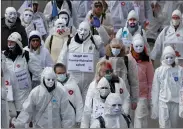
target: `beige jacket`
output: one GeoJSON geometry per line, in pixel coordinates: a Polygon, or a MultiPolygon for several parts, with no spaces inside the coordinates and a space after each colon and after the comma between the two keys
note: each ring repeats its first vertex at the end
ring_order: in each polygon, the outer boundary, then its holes
{"type": "Polygon", "coordinates": [[[68,38],[68,36],[71,34],[68,32],[63,33],[65,34],[60,35],[57,33],[53,33],[52,44],[50,40],[52,39],[51,38],[52,35],[49,35],[46,40],[45,42],[45,46],[49,51],[54,62],[55,63],[56,63],[59,55],[62,49],[64,43],[67,42],[68,38]],[[51,45],[51,49],[50,47],[51,45]]]}

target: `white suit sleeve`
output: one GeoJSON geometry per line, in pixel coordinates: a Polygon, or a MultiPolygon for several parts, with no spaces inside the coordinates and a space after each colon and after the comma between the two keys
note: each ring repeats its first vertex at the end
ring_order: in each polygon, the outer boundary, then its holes
{"type": "Polygon", "coordinates": [[[45,64],[46,62],[46,67],[53,67],[54,64],[50,54],[48,50],[45,48],[46,57],[46,61],[45,64]]]}
{"type": "Polygon", "coordinates": [[[50,20],[52,11],[52,5],[51,1],[47,3],[45,7],[44,12],[43,12],[46,19],[48,22],[50,20]]]}
{"type": "Polygon", "coordinates": [[[158,105],[159,101],[158,103],[159,99],[159,95],[160,87],[160,83],[158,77],[159,73],[159,69],[156,69],[155,72],[152,85],[152,89],[151,93],[152,99],[152,114],[156,116],[153,117],[157,118],[159,113],[158,114],[159,108],[159,103],[158,105]]]}
{"type": "Polygon", "coordinates": [[[115,38],[118,38],[116,39],[121,40],[122,36],[122,30],[124,29],[120,28],[117,32],[115,38]]]}
{"type": "Polygon", "coordinates": [[[145,0],[144,2],[145,14],[145,18],[149,20],[150,21],[152,21],[153,14],[150,1],[149,0],[145,0]]]}
{"type": "Polygon", "coordinates": [[[147,50],[149,56],[150,53],[150,47],[147,41],[147,38],[146,33],[144,29],[142,29],[143,35],[143,36],[147,50]]]}
{"type": "Polygon", "coordinates": [[[122,94],[124,99],[123,108],[125,114],[129,114],[130,104],[130,95],[126,87],[126,85],[124,81],[120,78],[120,83],[123,87],[123,94],[122,94]]]}
{"type": "Polygon", "coordinates": [[[75,13],[77,12],[75,7],[74,6],[73,2],[72,5],[72,12],[73,24],[77,29],[79,25],[78,22],[78,15],[75,13]]]}
{"type": "Polygon", "coordinates": [[[28,64],[29,71],[31,72],[34,78],[32,79],[35,80],[41,80],[41,74],[42,70],[41,63],[39,60],[34,54],[30,53],[29,52],[29,56],[30,58],[28,64]]]}
{"type": "Polygon", "coordinates": [[[100,123],[98,119],[95,119],[91,125],[90,128],[101,128],[100,125],[100,123]]]}
{"type": "Polygon", "coordinates": [[[24,101],[21,113],[19,114],[18,118],[13,120],[12,122],[16,128],[25,128],[25,124],[29,123],[32,119],[33,116],[32,115],[35,109],[34,100],[35,99],[34,95],[35,95],[34,93],[35,89],[33,89],[30,93],[27,99],[24,101]]]}
{"type": "Polygon", "coordinates": [[[81,122],[82,115],[83,111],[83,102],[80,90],[77,84],[76,82],[74,85],[75,87],[76,97],[75,101],[76,100],[75,104],[76,102],[76,122],[81,122]]]}
{"type": "MultiPolygon", "coordinates": [[[[65,42],[63,46],[62,50],[59,55],[58,58],[57,63],[61,63],[65,65],[67,64],[67,53],[68,49],[67,46],[67,42],[65,42]]],[[[71,38],[71,40],[72,40],[72,39],[71,38]]]]}
{"type": "Polygon", "coordinates": [[[98,32],[101,38],[104,43],[104,45],[105,45],[109,44],[110,38],[110,37],[107,32],[103,25],[102,25],[98,28],[95,29],[98,31],[98,32]]]}
{"type": "Polygon", "coordinates": [[[62,120],[62,128],[70,128],[74,126],[75,122],[75,117],[74,113],[75,115],[74,111],[71,106],[69,102],[68,95],[67,93],[63,91],[61,94],[62,94],[62,98],[60,104],[61,108],[60,106],[60,113],[62,120]]]}

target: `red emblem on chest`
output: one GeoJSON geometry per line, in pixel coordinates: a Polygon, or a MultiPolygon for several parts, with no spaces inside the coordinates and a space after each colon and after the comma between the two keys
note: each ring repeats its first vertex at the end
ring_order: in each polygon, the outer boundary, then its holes
{"type": "Polygon", "coordinates": [[[20,68],[20,64],[17,64],[16,67],[19,68],[20,68]]]}
{"type": "Polygon", "coordinates": [[[176,34],[177,37],[180,37],[180,34],[176,34]]]}
{"type": "Polygon", "coordinates": [[[124,93],[123,92],[123,89],[121,87],[120,89],[120,94],[124,93]]]}
{"type": "Polygon", "coordinates": [[[73,90],[69,90],[68,92],[71,96],[74,92],[73,90]]]}
{"type": "Polygon", "coordinates": [[[121,5],[124,6],[125,6],[125,2],[121,2],[121,5]]]}
{"type": "Polygon", "coordinates": [[[6,80],[5,83],[5,85],[9,85],[9,81],[6,80]]]}

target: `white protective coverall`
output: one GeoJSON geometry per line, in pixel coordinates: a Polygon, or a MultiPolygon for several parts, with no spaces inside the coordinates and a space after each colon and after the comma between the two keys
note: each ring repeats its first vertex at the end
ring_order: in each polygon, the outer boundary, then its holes
{"type": "MultiPolygon", "coordinates": [[[[67,3],[66,0],[63,0],[63,3],[60,9],[57,7],[58,13],[62,10],[64,9],[68,11],[69,12],[69,16],[71,17],[70,23],[71,27],[73,24],[77,29],[78,25],[78,21],[76,12],[77,12],[75,8],[72,3],[71,1],[72,7],[72,15],[71,12],[67,3]]],[[[49,28],[52,28],[55,20],[56,20],[56,18],[51,21],[52,14],[52,10],[53,6],[52,5],[52,1],[49,1],[46,5],[44,9],[44,12],[43,12],[46,18],[49,23],[49,28]]]]}
{"type": "MultiPolygon", "coordinates": [[[[121,110],[121,106],[123,105],[123,101],[119,94],[117,93],[110,93],[106,99],[104,106],[104,114],[102,116],[104,120],[105,126],[105,128],[128,128],[127,123],[122,114],[123,112],[121,110]]],[[[98,119],[95,119],[91,125],[90,128],[101,128],[100,123],[98,119]]]]}
{"type": "Polygon", "coordinates": [[[81,92],[83,100],[85,100],[85,98],[88,88],[89,85],[92,81],[94,77],[94,73],[96,64],[98,62],[99,56],[99,50],[98,52],[99,46],[103,43],[101,40],[100,36],[96,35],[92,36],[90,30],[90,26],[89,26],[88,22],[82,22],[79,26],[78,33],[71,39],[70,44],[64,43],[64,45],[60,54],[58,58],[57,63],[61,63],[67,66],[70,64],[67,64],[68,57],[67,57],[69,53],[75,53],[77,54],[82,53],[80,54],[88,53],[93,54],[93,61],[94,67],[93,72],[89,72],[73,71],[69,71],[69,67],[68,66],[68,71],[70,74],[70,75],[74,77],[77,82],[81,92]],[[91,37],[91,36],[93,37],[94,41],[94,43],[92,42],[91,37]]]}
{"type": "Polygon", "coordinates": [[[40,48],[39,47],[36,51],[32,49],[32,45],[30,43],[32,38],[36,38],[38,37],[42,42],[42,37],[39,31],[36,30],[32,31],[29,35],[29,47],[26,47],[23,49],[27,50],[35,55],[41,62],[41,66],[44,70],[45,67],[52,67],[54,64],[49,52],[47,48],[45,48],[43,43],[41,43],[40,48]]]}
{"type": "Polygon", "coordinates": [[[61,84],[56,81],[56,76],[54,72],[52,67],[46,67],[43,71],[41,77],[41,85],[38,86],[31,91],[28,97],[24,103],[23,104],[23,108],[20,114],[17,119],[13,119],[12,122],[16,128],[19,128],[24,127],[25,124],[30,122],[32,120],[34,128],[69,128],[73,126],[75,121],[74,112],[72,109],[71,105],[69,103],[67,93],[60,87],[64,87],[61,84]],[[49,92],[46,86],[46,79],[51,80],[54,82],[52,86],[51,89],[54,85],[55,86],[53,90],[49,92]]]}
{"type": "Polygon", "coordinates": [[[162,52],[166,44],[166,42],[175,41],[183,42],[183,31],[182,16],[180,11],[179,10],[175,10],[172,14],[173,15],[171,16],[176,15],[180,17],[180,23],[178,28],[177,29],[176,31],[175,28],[172,22],[174,20],[172,19],[170,23],[171,25],[164,28],[161,32],[156,40],[154,47],[151,53],[151,59],[154,60],[158,58],[156,57],[161,57],[162,52]]]}
{"type": "Polygon", "coordinates": [[[29,94],[32,89],[32,81],[39,81],[41,76],[42,69],[40,65],[40,63],[38,59],[34,54],[30,53],[29,54],[29,59],[27,63],[25,56],[23,56],[24,52],[21,41],[22,41],[22,39],[19,33],[15,32],[13,32],[8,38],[8,40],[16,42],[18,45],[22,50],[22,55],[18,55],[15,60],[16,61],[11,61],[13,60],[7,57],[5,62],[7,67],[8,72],[9,71],[14,74],[12,75],[15,80],[14,79],[13,92],[13,97],[15,102],[15,106],[17,111],[21,111],[22,107],[22,105],[27,98],[29,94]],[[31,82],[30,72],[31,72],[33,76],[31,77],[33,77],[31,82]]]}
{"type": "Polygon", "coordinates": [[[151,118],[155,119],[158,118],[159,118],[159,127],[162,128],[176,128],[178,123],[179,111],[179,93],[183,83],[183,68],[176,63],[175,60],[176,55],[175,52],[171,46],[166,46],[163,52],[162,59],[162,65],[158,68],[155,71],[155,73],[152,88],[152,111],[151,118]],[[173,60],[175,64],[175,65],[176,66],[172,67],[173,60]],[[172,57],[171,59],[169,58],[172,57]]]}
{"type": "MultiPolygon", "coordinates": [[[[70,101],[74,107],[76,115],[76,123],[82,122],[81,121],[83,110],[83,102],[80,90],[75,79],[70,76],[68,76],[68,80],[64,83],[61,84],[63,85],[65,90],[68,95],[70,101]]],[[[57,78],[59,82],[60,82],[58,78],[57,78]]]]}
{"type": "MultiPolygon", "coordinates": [[[[102,77],[98,83],[98,84],[90,85],[89,89],[91,90],[87,91],[92,93],[87,93],[88,96],[86,98],[84,110],[83,116],[81,124],[82,129],[83,128],[89,128],[91,124],[95,118],[99,117],[99,115],[98,114],[102,115],[100,111],[97,115],[96,113],[95,115],[97,108],[94,110],[92,107],[92,102],[94,106],[94,101],[99,102],[100,102],[101,99],[99,95],[100,95],[99,89],[107,86],[110,90],[110,86],[109,83],[106,79],[105,77],[102,77]],[[92,101],[93,99],[93,103],[92,101]],[[93,111],[91,110],[93,109],[93,111]]],[[[129,112],[130,103],[129,100],[130,98],[128,90],[127,90],[124,82],[122,78],[118,78],[120,79],[120,81],[119,83],[115,83],[115,93],[118,93],[123,101],[123,104],[122,109],[125,114],[128,114],[129,112]]]]}
{"type": "Polygon", "coordinates": [[[150,47],[148,43],[147,42],[146,33],[144,29],[143,30],[141,25],[139,25],[139,19],[137,13],[133,10],[131,10],[128,15],[126,24],[124,28],[119,29],[117,33],[116,34],[116,38],[123,41],[123,43],[126,47],[130,47],[132,43],[133,36],[137,34],[141,34],[142,35],[144,39],[145,45],[148,51],[149,54],[150,52],[150,47]],[[138,27],[139,28],[135,31],[134,35],[131,34],[128,28],[129,19],[132,19],[130,18],[135,18],[137,22],[136,24],[138,27]]]}
{"type": "Polygon", "coordinates": [[[27,38],[28,37],[31,31],[36,30],[36,26],[33,20],[33,10],[30,8],[26,8],[28,9],[25,9],[23,13],[20,17],[22,26],[24,26],[27,34],[27,38]]]}

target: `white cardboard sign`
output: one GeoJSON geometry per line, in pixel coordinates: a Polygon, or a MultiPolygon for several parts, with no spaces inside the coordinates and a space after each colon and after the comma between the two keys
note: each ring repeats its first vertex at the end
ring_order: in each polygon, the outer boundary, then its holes
{"type": "Polygon", "coordinates": [[[94,72],[94,63],[93,54],[89,53],[68,53],[67,63],[68,65],[68,71],[88,72],[94,72]]]}

